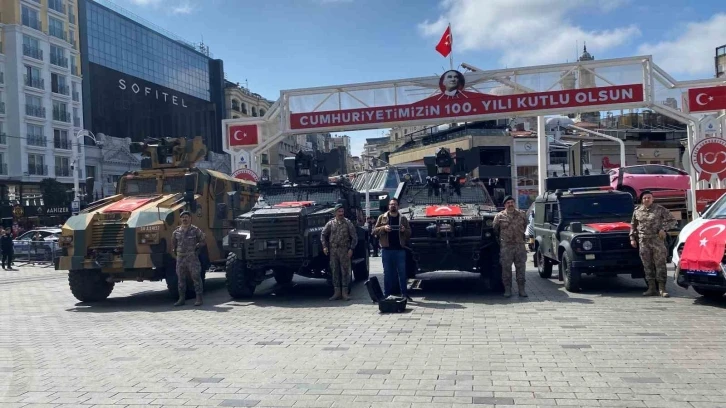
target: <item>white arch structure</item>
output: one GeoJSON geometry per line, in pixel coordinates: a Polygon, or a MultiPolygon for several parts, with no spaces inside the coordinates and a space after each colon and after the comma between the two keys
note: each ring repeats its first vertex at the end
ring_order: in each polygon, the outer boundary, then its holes
{"type": "MultiPolygon", "coordinates": [[[[248,147],[250,166],[259,173],[259,154],[288,136],[307,133],[349,131],[399,126],[430,125],[520,117],[538,117],[540,191],[544,186],[546,171],[546,138],[544,134],[544,116],[584,112],[619,111],[629,109],[649,109],[688,125],[688,151],[702,135],[700,123],[704,108],[694,115],[689,108],[688,90],[726,85],[724,78],[678,81],[654,63],[650,55],[485,71],[477,70],[463,75],[466,87],[455,96],[447,96],[440,87],[440,78],[436,76],[280,91],[280,97],[262,118],[227,119],[223,121],[223,143],[226,151],[234,156],[240,154],[239,146],[230,146],[231,127],[256,125],[257,135],[261,142],[248,147]],[[512,88],[509,95],[493,95],[488,92],[496,86],[501,91],[502,86],[512,88]],[[682,109],[676,109],[662,103],[668,98],[674,98],[682,109]]],[[[695,191],[699,185],[693,166],[689,166],[692,186],[691,202],[695,204],[695,191]]],[[[707,101],[702,96],[698,102],[707,101]]]]}

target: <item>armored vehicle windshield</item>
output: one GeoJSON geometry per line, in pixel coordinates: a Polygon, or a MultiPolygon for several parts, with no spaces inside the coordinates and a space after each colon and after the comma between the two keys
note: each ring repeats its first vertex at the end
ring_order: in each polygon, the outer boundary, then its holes
{"type": "Polygon", "coordinates": [[[308,186],[301,186],[277,187],[271,187],[263,189],[258,203],[263,206],[273,206],[285,203],[302,202],[313,202],[319,205],[327,205],[332,206],[336,204],[341,197],[341,187],[332,185],[308,186]]]}
{"type": "Polygon", "coordinates": [[[449,185],[443,184],[437,189],[425,184],[406,184],[401,207],[420,205],[459,204],[471,204],[494,208],[495,205],[487,190],[477,182],[470,181],[465,184],[460,186],[456,189],[449,185]]]}
{"type": "Polygon", "coordinates": [[[560,210],[564,218],[573,219],[594,219],[592,220],[618,218],[629,222],[634,208],[632,200],[628,195],[622,194],[615,194],[601,193],[591,194],[574,194],[573,196],[560,200],[560,210]]]}

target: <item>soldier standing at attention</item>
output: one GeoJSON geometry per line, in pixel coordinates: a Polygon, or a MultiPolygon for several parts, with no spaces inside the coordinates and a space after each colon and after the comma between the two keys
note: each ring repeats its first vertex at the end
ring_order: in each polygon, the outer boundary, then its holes
{"type": "Polygon", "coordinates": [[[648,290],[642,294],[646,296],[654,296],[659,294],[663,297],[669,296],[666,290],[667,271],[666,267],[667,257],[667,249],[665,245],[666,234],[668,230],[674,228],[677,222],[673,216],[665,207],[653,203],[653,196],[650,191],[644,190],[641,195],[642,205],[636,207],[632,216],[630,233],[631,247],[636,248],[640,245],[639,252],[644,268],[645,276],[648,286],[648,290]]]}
{"type": "Polygon", "coordinates": [[[505,209],[496,215],[493,222],[493,227],[496,235],[498,236],[500,244],[500,261],[502,269],[502,279],[505,290],[504,297],[511,297],[512,275],[512,265],[514,262],[516,273],[516,278],[520,297],[528,297],[525,291],[525,267],[527,254],[524,240],[527,223],[525,212],[515,208],[515,202],[512,196],[506,196],[503,201],[505,209]]]}
{"type": "Polygon", "coordinates": [[[328,300],[339,300],[337,299],[349,300],[348,293],[348,288],[350,283],[351,271],[351,259],[358,240],[357,234],[353,223],[345,217],[344,208],[339,204],[335,206],[335,218],[326,223],[321,234],[321,241],[325,255],[329,255],[330,259],[330,268],[332,276],[334,291],[334,295],[328,300]]]}
{"type": "Polygon", "coordinates": [[[191,213],[188,211],[183,211],[180,216],[181,224],[172,234],[172,250],[176,258],[176,270],[178,281],[179,300],[173,306],[181,306],[185,304],[186,294],[187,278],[191,277],[196,295],[195,306],[201,306],[203,290],[201,275],[201,266],[197,252],[197,250],[205,245],[205,235],[202,230],[191,224],[191,213]]]}

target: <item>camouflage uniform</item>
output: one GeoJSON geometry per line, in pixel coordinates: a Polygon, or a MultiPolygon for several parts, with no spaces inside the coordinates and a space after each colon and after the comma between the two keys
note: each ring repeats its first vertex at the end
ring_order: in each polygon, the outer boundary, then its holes
{"type": "Polygon", "coordinates": [[[351,273],[351,260],[348,256],[348,250],[352,250],[356,247],[358,238],[355,228],[352,222],[344,217],[341,221],[334,217],[325,226],[322,232],[321,237],[322,246],[329,249],[330,265],[334,288],[339,289],[345,292],[349,285],[351,273]]]}
{"type": "Polygon", "coordinates": [[[659,230],[667,231],[675,227],[677,222],[671,213],[663,206],[656,204],[651,204],[650,208],[640,204],[634,211],[631,222],[630,239],[638,242],[640,255],[644,268],[645,276],[649,289],[645,294],[655,294],[655,282],[661,287],[661,294],[664,292],[667,278],[666,264],[667,260],[667,249],[664,241],[658,236],[659,230]]]}
{"type": "Polygon", "coordinates": [[[524,235],[528,223],[524,211],[516,209],[510,213],[505,210],[498,213],[495,217],[493,223],[494,231],[498,235],[500,243],[500,261],[502,269],[502,278],[505,290],[510,289],[512,282],[512,263],[514,263],[516,272],[516,279],[520,289],[520,293],[524,293],[526,254],[524,235]]]}
{"type": "Polygon", "coordinates": [[[183,299],[186,295],[187,278],[191,277],[197,297],[201,297],[203,291],[201,275],[201,266],[198,255],[196,252],[196,244],[205,242],[205,235],[201,229],[191,224],[186,231],[180,226],[172,233],[172,245],[175,250],[177,258],[176,265],[176,271],[178,279],[178,288],[180,299],[183,299]]]}

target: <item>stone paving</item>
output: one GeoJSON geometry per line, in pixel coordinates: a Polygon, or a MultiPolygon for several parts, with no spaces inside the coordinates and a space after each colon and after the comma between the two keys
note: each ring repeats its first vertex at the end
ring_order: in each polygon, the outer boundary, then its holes
{"type": "MultiPolygon", "coordinates": [[[[583,294],[567,294],[559,281],[540,279],[530,263],[527,276],[529,299],[507,299],[483,292],[475,275],[444,273],[424,275],[421,287],[412,292],[415,301],[406,314],[380,315],[368,298],[364,285],[354,285],[352,302],[329,302],[325,282],[297,278],[293,287],[277,288],[271,280],[258,289],[258,295],[248,301],[233,301],[227,295],[222,274],[210,274],[205,306],[173,308],[163,282],[118,283],[110,299],[102,304],[79,304],[69,292],[66,274],[48,268],[22,267],[17,271],[0,271],[0,407],[142,406],[349,407],[571,406],[576,407],[726,407],[726,301],[707,301],[670,283],[671,299],[640,297],[645,283],[625,277],[614,279],[585,278],[583,294]]],[[[372,273],[381,273],[380,258],[372,258],[372,273]]]]}

